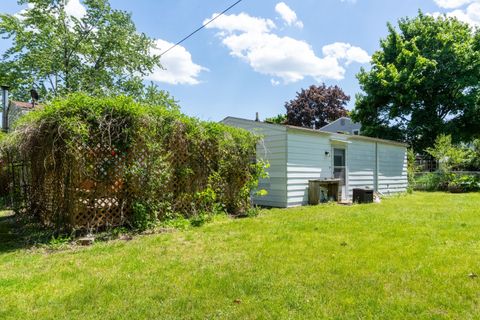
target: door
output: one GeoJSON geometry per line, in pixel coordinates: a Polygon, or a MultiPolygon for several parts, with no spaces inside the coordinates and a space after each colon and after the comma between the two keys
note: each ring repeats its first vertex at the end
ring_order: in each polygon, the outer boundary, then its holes
{"type": "Polygon", "coordinates": [[[333,174],[334,178],[339,179],[340,179],[340,184],[339,184],[341,191],[341,200],[345,201],[347,196],[346,179],[346,150],[343,148],[334,148],[333,167],[333,174]]]}

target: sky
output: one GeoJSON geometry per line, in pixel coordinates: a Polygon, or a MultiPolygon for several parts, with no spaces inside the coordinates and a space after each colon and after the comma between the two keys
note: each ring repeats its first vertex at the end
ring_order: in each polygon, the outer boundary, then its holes
{"type": "MultiPolygon", "coordinates": [[[[395,23],[399,18],[417,15],[419,10],[432,15],[445,14],[456,17],[473,25],[480,25],[480,0],[247,0],[243,0],[236,6],[177,47],[162,56],[161,62],[164,68],[155,70],[146,80],[156,82],[161,89],[169,91],[179,103],[184,113],[205,120],[219,121],[227,116],[254,119],[257,111],[262,119],[283,113],[285,102],[295,98],[296,92],[313,85],[324,83],[341,87],[351,98],[347,108],[353,108],[356,93],[361,92],[356,76],[362,67],[368,69],[371,55],[379,49],[379,40],[387,35],[387,22],[395,23]]],[[[156,53],[162,52],[235,2],[231,0],[110,0],[112,7],[130,12],[139,32],[143,32],[156,41],[156,53]]],[[[17,0],[1,0],[1,12],[14,14],[27,7],[17,5],[17,0]]],[[[69,14],[80,17],[85,13],[81,0],[70,0],[67,9],[69,14]]],[[[10,42],[0,39],[0,53],[6,49],[10,42]]]]}

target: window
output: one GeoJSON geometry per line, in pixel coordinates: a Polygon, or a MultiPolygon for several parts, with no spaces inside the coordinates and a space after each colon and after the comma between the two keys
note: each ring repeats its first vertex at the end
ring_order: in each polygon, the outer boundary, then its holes
{"type": "Polygon", "coordinates": [[[353,134],[355,135],[359,135],[359,130],[357,129],[358,130],[353,130],[353,134]]]}
{"type": "Polygon", "coordinates": [[[345,120],[343,117],[340,122],[343,127],[345,124],[345,120]]]}

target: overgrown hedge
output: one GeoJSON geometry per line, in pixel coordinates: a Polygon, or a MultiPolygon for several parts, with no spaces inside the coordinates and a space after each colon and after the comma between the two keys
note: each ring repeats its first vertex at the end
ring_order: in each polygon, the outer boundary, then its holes
{"type": "Polygon", "coordinates": [[[27,209],[25,213],[32,214],[47,224],[57,228],[102,227],[106,224],[128,224],[143,228],[156,221],[179,215],[187,217],[198,216],[220,211],[236,214],[247,211],[251,208],[250,195],[257,186],[259,177],[263,174],[263,163],[254,162],[258,137],[246,131],[211,122],[203,122],[162,106],[141,105],[126,97],[93,98],[84,94],[75,94],[51,103],[26,115],[17,125],[13,133],[3,140],[4,148],[16,153],[21,160],[28,164],[31,180],[28,193],[23,199],[27,209]],[[121,216],[120,222],[108,219],[95,223],[95,218],[87,215],[105,214],[109,210],[121,216]],[[77,215],[88,220],[87,226],[76,220],[77,215]],[[101,206],[96,203],[103,201],[101,206]]]}

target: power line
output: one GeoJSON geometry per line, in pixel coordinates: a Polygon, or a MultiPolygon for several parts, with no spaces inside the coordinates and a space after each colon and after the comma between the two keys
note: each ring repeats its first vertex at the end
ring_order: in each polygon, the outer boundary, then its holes
{"type": "Polygon", "coordinates": [[[183,42],[195,34],[199,31],[218,18],[234,7],[242,1],[244,0],[239,0],[237,1],[231,5],[226,9],[203,25],[179,41],[162,53],[161,52],[160,57],[162,56],[183,42]]]}

